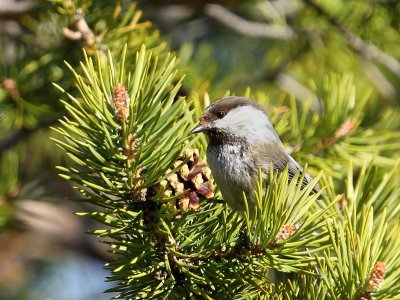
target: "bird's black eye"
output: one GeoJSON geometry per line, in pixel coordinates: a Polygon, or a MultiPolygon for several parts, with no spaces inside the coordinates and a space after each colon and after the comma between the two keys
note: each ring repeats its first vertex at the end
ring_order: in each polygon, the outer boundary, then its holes
{"type": "Polygon", "coordinates": [[[221,119],[225,116],[225,112],[223,111],[217,111],[216,116],[220,119],[221,119]]]}

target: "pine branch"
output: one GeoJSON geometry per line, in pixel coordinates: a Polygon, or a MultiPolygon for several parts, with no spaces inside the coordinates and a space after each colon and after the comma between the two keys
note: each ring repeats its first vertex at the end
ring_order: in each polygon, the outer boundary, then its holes
{"type": "Polygon", "coordinates": [[[187,142],[192,116],[183,100],[174,100],[179,87],[179,82],[171,87],[176,73],[173,60],[167,56],[164,61],[154,58],[143,47],[131,64],[126,61],[126,48],[121,58],[113,59],[109,53],[107,61],[99,54],[95,61],[87,57],[81,68],[84,75],[79,75],[71,68],[81,95],[78,99],[69,95],[71,103],[63,102],[70,116],[61,122],[62,126],[56,129],[66,139],[55,142],[66,150],[75,163],[73,167],[59,167],[64,178],[72,181],[89,202],[105,208],[104,212],[86,213],[92,218],[107,225],[110,229],[95,230],[94,235],[112,237],[111,248],[121,257],[107,266],[112,271],[110,279],[122,283],[111,290],[119,292],[121,297],[147,297],[183,295],[193,295],[215,297],[215,286],[227,286],[217,291],[230,297],[243,291],[243,295],[254,288],[266,292],[274,286],[264,281],[265,273],[271,269],[286,273],[297,272],[313,273],[304,269],[315,265],[315,259],[308,254],[321,252],[326,246],[326,232],[321,226],[325,209],[317,209],[310,215],[310,208],[319,195],[309,196],[310,192],[316,184],[317,178],[303,190],[297,182],[303,178],[295,177],[288,186],[288,171],[281,176],[271,173],[271,184],[264,191],[261,176],[257,193],[258,207],[255,218],[248,213],[246,221],[217,201],[201,204],[198,210],[177,215],[177,210],[170,204],[174,197],[165,198],[161,193],[151,194],[152,187],[175,171],[168,168],[177,160],[177,156],[195,141],[187,142]],[[125,69],[126,65],[134,66],[132,75],[125,69]]]}
{"type": "MultiPolygon", "coordinates": [[[[328,289],[328,293],[332,299],[340,299],[347,297],[358,299],[376,297],[377,299],[389,297],[389,293],[397,294],[400,287],[397,281],[392,279],[400,273],[398,261],[400,251],[397,246],[399,238],[393,233],[398,227],[398,216],[393,218],[387,216],[387,209],[380,206],[385,202],[383,194],[381,199],[377,199],[378,193],[368,192],[368,189],[375,189],[370,185],[374,181],[371,177],[371,171],[365,167],[358,175],[358,181],[354,185],[353,180],[354,175],[350,167],[345,198],[348,202],[339,202],[343,217],[327,223],[331,242],[333,247],[325,251],[323,261],[317,256],[322,282],[328,289]],[[389,230],[390,224],[394,224],[393,229],[389,230]],[[376,211],[373,206],[377,207],[376,211]]],[[[387,186],[388,181],[384,180],[380,186],[387,186]]],[[[376,187],[378,191],[382,187],[376,187]]]]}
{"type": "Polygon", "coordinates": [[[398,60],[386,53],[381,50],[376,46],[371,43],[367,43],[361,38],[347,29],[344,24],[341,23],[337,20],[331,16],[322,8],[312,0],[304,0],[304,2],[318,14],[323,17],[335,28],[343,35],[347,42],[353,49],[355,51],[363,57],[368,60],[375,60],[386,67],[389,70],[397,77],[400,78],[400,63],[398,60]]]}
{"type": "MultiPolygon", "coordinates": [[[[383,130],[379,127],[363,126],[365,112],[370,94],[369,90],[357,96],[353,76],[333,74],[325,78],[323,88],[319,89],[316,93],[321,102],[322,112],[318,114],[312,111],[310,102],[298,103],[292,98],[288,101],[283,100],[276,104],[277,109],[271,111],[271,119],[279,135],[286,141],[290,142],[289,151],[299,160],[303,160],[317,169],[324,169],[327,173],[339,178],[345,178],[343,170],[347,170],[349,159],[360,168],[368,160],[380,167],[390,168],[397,163],[397,159],[391,155],[400,151],[400,146],[398,142],[399,134],[390,130],[383,130]]],[[[390,110],[381,117],[386,119],[396,115],[390,110]]],[[[379,116],[372,122],[380,122],[379,116]]]]}
{"type": "Polygon", "coordinates": [[[204,147],[204,141],[194,140],[189,134],[195,114],[199,114],[209,102],[207,96],[203,104],[193,103],[177,96],[182,80],[174,60],[150,29],[145,39],[134,39],[127,32],[149,26],[138,22],[140,15],[131,7],[124,19],[114,19],[110,29],[100,34],[100,40],[107,45],[97,54],[88,48],[80,68],[69,66],[79,95],[73,96],[57,85],[67,99],[62,102],[69,115],[61,120],[56,130],[61,136],[56,142],[72,160],[68,167],[58,167],[62,177],[72,182],[86,201],[99,207],[94,212],[80,212],[106,226],[91,233],[106,238],[112,253],[116,254],[116,259],[105,264],[115,285],[110,291],[117,292],[120,298],[216,298],[239,299],[268,297],[320,299],[328,294],[334,299],[351,295],[355,297],[383,296],[399,289],[395,279],[400,270],[396,230],[386,230],[389,224],[398,229],[397,197],[400,190],[395,186],[398,171],[387,172],[387,166],[396,160],[385,154],[387,144],[394,151],[398,151],[397,134],[368,129],[361,126],[367,96],[356,98],[355,87],[351,76],[332,76],[326,80],[324,88],[316,93],[321,101],[322,114],[311,111],[309,102],[298,104],[293,100],[272,110],[271,118],[278,132],[300,145],[293,152],[329,173],[324,177],[327,193],[310,195],[320,176],[303,188],[300,183],[304,180],[299,173],[289,182],[288,171],[269,174],[269,184],[265,185],[261,173],[255,193],[256,205],[242,214],[232,211],[219,197],[208,199],[205,194],[212,192],[202,185],[209,175],[199,160],[205,153],[194,154],[193,145],[204,147]],[[341,179],[348,170],[346,194],[336,195],[333,175],[341,179]],[[374,166],[380,170],[376,174],[365,167],[365,158],[377,155],[374,166]],[[343,158],[353,160],[357,169],[356,173],[343,158]],[[386,203],[393,210],[386,219],[386,203]],[[150,46],[141,46],[144,40],[150,46]],[[359,181],[353,186],[355,176],[359,181]]]}
{"type": "Polygon", "coordinates": [[[248,21],[239,17],[223,7],[223,6],[216,4],[207,4],[204,9],[204,11],[208,16],[241,34],[252,37],[257,37],[277,39],[287,40],[291,40],[295,38],[296,34],[289,26],[281,25],[272,25],[261,23],[248,21]]]}

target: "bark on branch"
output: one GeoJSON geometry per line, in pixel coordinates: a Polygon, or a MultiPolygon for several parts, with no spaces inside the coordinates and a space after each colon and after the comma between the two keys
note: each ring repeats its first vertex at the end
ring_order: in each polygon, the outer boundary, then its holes
{"type": "Polygon", "coordinates": [[[253,37],[258,37],[276,39],[287,40],[291,40],[295,38],[296,34],[293,29],[288,26],[282,25],[271,25],[258,22],[249,21],[242,18],[234,14],[224,7],[220,5],[216,4],[207,4],[204,9],[205,14],[220,23],[243,35],[253,37]]]}

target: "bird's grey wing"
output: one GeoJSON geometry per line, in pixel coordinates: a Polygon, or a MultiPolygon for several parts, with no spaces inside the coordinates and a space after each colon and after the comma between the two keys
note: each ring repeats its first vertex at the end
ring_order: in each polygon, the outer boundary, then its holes
{"type": "MultiPolygon", "coordinates": [[[[302,175],[303,172],[303,168],[290,156],[289,164],[289,168],[288,173],[289,171],[289,176],[290,180],[293,179],[293,178],[298,171],[300,171],[300,175],[302,175]]],[[[314,179],[307,173],[305,173],[304,176],[302,183],[302,188],[304,188],[314,179]]],[[[320,188],[317,184],[312,190],[313,193],[316,193],[320,191],[320,188]]]]}
{"type": "MultiPolygon", "coordinates": [[[[262,144],[253,149],[252,157],[254,158],[253,162],[255,165],[252,169],[257,169],[261,167],[267,177],[272,163],[273,169],[282,172],[289,164],[289,179],[291,180],[299,170],[302,175],[303,169],[291,156],[287,154],[282,146],[276,145],[262,144]]],[[[303,180],[302,185],[302,189],[313,180],[311,176],[306,173],[303,180]]],[[[319,186],[315,186],[311,192],[316,193],[320,190],[319,186]]]]}

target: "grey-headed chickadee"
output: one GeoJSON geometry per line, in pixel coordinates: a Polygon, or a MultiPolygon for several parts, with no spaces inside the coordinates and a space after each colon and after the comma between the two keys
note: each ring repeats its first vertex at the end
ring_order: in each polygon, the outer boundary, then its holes
{"type": "MultiPolygon", "coordinates": [[[[249,207],[254,199],[254,192],[260,167],[267,180],[271,165],[276,171],[283,171],[288,164],[290,179],[298,170],[303,171],[302,167],[287,153],[280,139],[274,129],[264,108],[256,102],[247,98],[231,96],[218,100],[205,109],[200,119],[200,123],[191,133],[205,132],[209,139],[207,151],[207,160],[213,175],[223,197],[231,207],[240,210],[244,210],[242,195],[244,191],[249,202],[249,207]]],[[[302,186],[308,184],[312,179],[310,175],[305,174],[302,186]]],[[[318,192],[319,188],[315,187],[313,192],[318,192]]]]}

